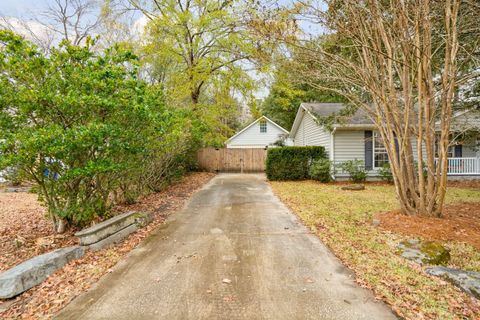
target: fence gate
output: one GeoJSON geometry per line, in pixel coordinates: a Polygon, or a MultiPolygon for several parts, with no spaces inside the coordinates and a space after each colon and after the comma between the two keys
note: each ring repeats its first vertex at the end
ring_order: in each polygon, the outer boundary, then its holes
{"type": "Polygon", "coordinates": [[[203,148],[198,151],[197,156],[198,163],[201,169],[208,171],[215,172],[263,172],[265,169],[265,163],[267,150],[254,148],[236,148],[232,149],[220,148],[219,149],[213,148],[203,148]]]}

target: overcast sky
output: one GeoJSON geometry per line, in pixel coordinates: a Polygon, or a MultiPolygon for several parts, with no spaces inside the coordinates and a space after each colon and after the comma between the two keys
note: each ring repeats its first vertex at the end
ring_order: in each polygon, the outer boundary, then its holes
{"type": "MultiPolygon", "coordinates": [[[[53,3],[53,0],[0,0],[0,16],[16,18],[27,17],[31,17],[35,15],[35,12],[42,11],[50,4],[53,3]]],[[[317,34],[321,32],[321,28],[317,25],[316,25],[302,21],[301,20],[300,25],[303,30],[310,34],[317,34]]],[[[283,5],[287,5],[292,3],[296,0],[279,0],[277,4],[283,5]]],[[[262,89],[256,95],[263,98],[268,92],[267,88],[262,89]]]]}
{"type": "Polygon", "coordinates": [[[45,8],[49,0],[0,0],[0,14],[5,16],[9,16],[18,17],[22,15],[28,11],[33,11],[33,12],[37,9],[45,8]]]}
{"type": "MultiPolygon", "coordinates": [[[[0,16],[13,17],[19,18],[27,16],[32,16],[36,11],[44,9],[48,6],[49,3],[53,3],[53,0],[0,0],[0,16]]],[[[317,26],[304,22],[300,22],[301,27],[308,33],[317,33],[321,31],[317,26]]],[[[277,2],[281,5],[290,4],[296,0],[280,0],[277,2]]]]}

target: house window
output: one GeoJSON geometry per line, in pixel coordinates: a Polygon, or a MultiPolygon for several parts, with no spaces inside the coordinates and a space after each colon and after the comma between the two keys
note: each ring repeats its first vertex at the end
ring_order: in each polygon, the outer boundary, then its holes
{"type": "Polygon", "coordinates": [[[263,119],[259,121],[260,133],[266,133],[267,131],[267,121],[264,119],[263,119]]]}
{"type": "MultiPolygon", "coordinates": [[[[435,157],[438,158],[439,154],[440,147],[439,144],[440,139],[440,135],[437,135],[435,141],[435,157]]],[[[447,149],[447,157],[450,158],[454,157],[455,151],[455,145],[449,145],[447,149]]],[[[452,140],[452,136],[450,136],[449,139],[452,140]]]]}
{"type": "Polygon", "coordinates": [[[378,132],[374,132],[373,135],[373,150],[374,168],[380,168],[382,167],[389,162],[387,150],[384,144],[383,140],[381,136],[378,132]]]}

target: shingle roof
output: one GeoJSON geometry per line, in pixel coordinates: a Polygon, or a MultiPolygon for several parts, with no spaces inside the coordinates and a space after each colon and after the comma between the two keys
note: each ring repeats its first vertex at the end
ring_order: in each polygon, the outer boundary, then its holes
{"type": "Polygon", "coordinates": [[[374,124],[372,121],[363,110],[359,109],[351,116],[340,116],[339,112],[347,106],[342,103],[302,103],[302,106],[314,115],[320,117],[327,117],[333,114],[339,114],[339,115],[335,117],[335,123],[351,124],[363,125],[361,124],[370,125],[374,124]]]}

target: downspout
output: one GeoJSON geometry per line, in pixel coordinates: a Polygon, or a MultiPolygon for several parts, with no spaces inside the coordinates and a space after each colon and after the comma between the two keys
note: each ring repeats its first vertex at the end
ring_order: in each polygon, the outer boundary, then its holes
{"type": "Polygon", "coordinates": [[[331,163],[333,170],[331,171],[331,175],[333,180],[336,180],[335,173],[335,165],[334,160],[335,162],[334,152],[335,154],[334,145],[334,135],[336,131],[336,127],[334,127],[331,133],[330,140],[330,150],[329,159],[331,162],[331,163]]]}

